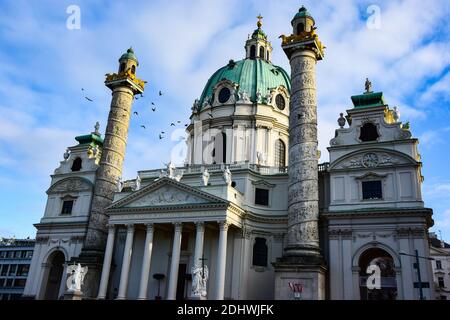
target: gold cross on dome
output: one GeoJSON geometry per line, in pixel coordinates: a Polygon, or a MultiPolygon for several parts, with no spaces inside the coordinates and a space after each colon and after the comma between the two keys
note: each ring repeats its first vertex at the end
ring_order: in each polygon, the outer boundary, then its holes
{"type": "Polygon", "coordinates": [[[260,13],[257,17],[258,21],[257,24],[258,28],[261,28],[262,24],[262,21],[261,21],[263,18],[260,13]]]}

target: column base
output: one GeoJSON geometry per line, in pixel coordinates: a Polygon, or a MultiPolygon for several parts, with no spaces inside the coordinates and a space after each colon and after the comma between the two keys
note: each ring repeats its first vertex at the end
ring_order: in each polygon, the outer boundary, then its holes
{"type": "Polygon", "coordinates": [[[207,297],[199,296],[192,296],[188,298],[190,299],[188,300],[198,300],[196,301],[201,300],[207,300],[207,297]]]}
{"type": "Polygon", "coordinates": [[[326,289],[326,267],[322,257],[317,255],[309,256],[285,256],[272,263],[275,270],[275,300],[324,300],[326,289]]]}
{"type": "Polygon", "coordinates": [[[85,298],[96,299],[98,294],[103,263],[103,257],[104,253],[99,251],[82,251],[79,256],[80,257],[75,257],[70,260],[69,265],[75,263],[80,263],[82,267],[88,266],[88,270],[86,274],[84,279],[82,288],[85,298]]]}
{"type": "Polygon", "coordinates": [[[82,292],[80,291],[66,291],[64,294],[64,300],[83,300],[84,296],[82,292]]]}

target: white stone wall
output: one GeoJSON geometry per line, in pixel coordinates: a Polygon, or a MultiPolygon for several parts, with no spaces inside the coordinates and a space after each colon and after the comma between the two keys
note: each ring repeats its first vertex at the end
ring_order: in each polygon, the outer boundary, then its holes
{"type": "MultiPolygon", "coordinates": [[[[379,248],[388,252],[393,257],[396,273],[398,300],[415,300],[419,299],[418,289],[413,289],[413,282],[417,282],[417,275],[413,266],[414,258],[400,255],[400,251],[413,255],[416,248],[421,256],[429,256],[428,243],[423,231],[425,228],[423,218],[399,216],[393,213],[391,215],[368,217],[355,216],[346,218],[328,218],[329,222],[328,232],[329,236],[329,252],[328,261],[330,285],[330,299],[360,300],[359,278],[360,274],[359,258],[364,251],[373,248],[379,248]],[[398,229],[409,230],[409,232],[398,233],[398,229]]],[[[431,288],[432,280],[431,266],[427,260],[420,259],[422,282],[429,282],[431,288]]],[[[432,289],[424,289],[424,294],[427,300],[433,299],[434,294],[432,289]]]]}

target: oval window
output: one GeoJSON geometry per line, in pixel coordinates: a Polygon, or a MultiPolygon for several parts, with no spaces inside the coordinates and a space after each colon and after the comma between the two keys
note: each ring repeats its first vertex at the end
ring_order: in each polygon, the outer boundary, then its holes
{"type": "Polygon", "coordinates": [[[218,99],[220,103],[225,103],[229,100],[231,93],[229,89],[227,88],[222,88],[219,93],[218,99]]]}
{"type": "Polygon", "coordinates": [[[276,105],[278,109],[283,110],[284,110],[285,106],[285,101],[284,97],[280,94],[278,94],[275,99],[276,105]]]}

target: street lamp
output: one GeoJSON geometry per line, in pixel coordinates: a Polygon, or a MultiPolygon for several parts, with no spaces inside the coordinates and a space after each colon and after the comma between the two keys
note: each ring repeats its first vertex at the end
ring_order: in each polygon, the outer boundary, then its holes
{"type": "Polygon", "coordinates": [[[416,261],[414,265],[416,266],[418,277],[418,282],[419,294],[420,300],[425,300],[423,293],[423,284],[421,280],[421,276],[420,267],[419,258],[430,260],[434,260],[434,258],[419,256],[418,251],[419,250],[415,249],[415,253],[414,255],[405,253],[401,251],[398,253],[401,255],[415,257],[416,261]]]}

